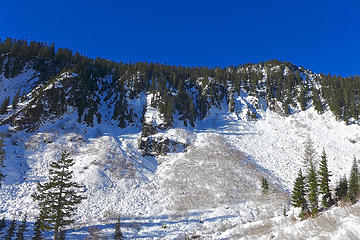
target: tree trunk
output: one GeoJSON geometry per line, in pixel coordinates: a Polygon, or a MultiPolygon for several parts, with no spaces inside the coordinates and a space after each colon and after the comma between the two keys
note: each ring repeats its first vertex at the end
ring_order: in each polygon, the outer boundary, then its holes
{"type": "Polygon", "coordinates": [[[56,224],[54,232],[54,240],[57,240],[58,238],[58,227],[56,224]]]}

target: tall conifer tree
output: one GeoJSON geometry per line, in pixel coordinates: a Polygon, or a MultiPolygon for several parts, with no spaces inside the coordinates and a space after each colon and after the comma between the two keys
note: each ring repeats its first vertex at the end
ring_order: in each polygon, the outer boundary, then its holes
{"type": "Polygon", "coordinates": [[[305,166],[309,166],[311,164],[309,163],[314,163],[315,158],[316,154],[316,152],[313,145],[314,145],[313,141],[311,139],[309,135],[307,138],[307,139],[304,144],[305,146],[304,158],[304,162],[305,166]]]}
{"type": "Polygon", "coordinates": [[[308,177],[308,198],[311,210],[312,215],[315,216],[317,215],[318,211],[318,197],[319,193],[318,189],[317,174],[315,168],[312,162],[310,162],[310,165],[308,177]]]}
{"type": "Polygon", "coordinates": [[[6,235],[4,237],[5,240],[11,240],[15,233],[16,226],[16,222],[15,219],[13,219],[8,229],[7,230],[6,235]]]}
{"type": "Polygon", "coordinates": [[[302,211],[301,215],[305,215],[308,210],[307,202],[305,197],[306,193],[305,188],[305,178],[302,173],[301,169],[300,168],[298,175],[298,176],[295,180],[294,187],[292,193],[292,201],[291,205],[295,207],[298,207],[302,209],[302,211]]]}
{"type": "Polygon", "coordinates": [[[320,179],[319,178],[320,184],[319,183],[320,191],[321,195],[322,193],[322,205],[325,207],[330,207],[333,203],[333,199],[332,199],[330,190],[329,186],[331,174],[328,169],[327,162],[327,158],[326,153],[324,148],[321,157],[319,173],[320,179]]]}
{"type": "Polygon", "coordinates": [[[20,89],[19,89],[14,97],[12,101],[12,105],[13,109],[16,109],[19,101],[20,93],[20,89]]]}
{"type": "Polygon", "coordinates": [[[348,197],[352,203],[354,203],[358,200],[357,199],[359,192],[359,171],[357,161],[355,157],[354,158],[350,176],[348,187],[348,197]]]}
{"type": "Polygon", "coordinates": [[[34,225],[34,230],[33,228],[34,234],[32,238],[32,240],[41,240],[43,239],[41,227],[41,221],[40,217],[38,217],[35,222],[34,225]]]}
{"type": "Polygon", "coordinates": [[[16,236],[16,240],[24,240],[24,232],[26,231],[27,225],[26,227],[27,221],[27,216],[25,215],[22,221],[21,225],[19,225],[18,230],[16,236]]]}
{"type": "Polygon", "coordinates": [[[79,194],[79,189],[83,187],[70,179],[72,178],[73,171],[68,169],[74,165],[73,159],[69,158],[70,154],[65,151],[62,152],[60,160],[51,162],[49,172],[49,181],[44,183],[38,183],[37,189],[37,193],[33,195],[34,199],[39,202],[41,222],[46,229],[54,229],[54,240],[60,239],[59,233],[68,225],[74,222],[72,218],[76,209],[77,209],[76,205],[78,205],[84,197],[79,194]]]}
{"type": "Polygon", "coordinates": [[[0,114],[4,114],[7,113],[7,108],[10,102],[10,97],[6,97],[3,102],[0,108],[0,114]]]}
{"type": "Polygon", "coordinates": [[[345,196],[346,198],[348,187],[348,182],[346,176],[343,176],[339,181],[337,185],[335,190],[336,192],[335,194],[337,198],[337,201],[339,201],[343,199],[345,196]]]}

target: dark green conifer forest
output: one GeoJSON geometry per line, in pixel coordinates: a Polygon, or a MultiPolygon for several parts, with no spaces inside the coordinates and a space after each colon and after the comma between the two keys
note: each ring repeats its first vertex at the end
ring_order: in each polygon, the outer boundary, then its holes
{"type": "MultiPolygon", "coordinates": [[[[39,83],[43,84],[42,88],[38,89],[33,100],[37,107],[30,107],[25,110],[28,126],[44,117],[44,113],[40,111],[45,101],[49,105],[51,114],[60,115],[65,111],[67,106],[72,106],[77,109],[80,122],[85,122],[90,125],[103,120],[99,110],[99,97],[96,93],[106,94],[105,98],[110,104],[115,106],[112,115],[112,119],[117,121],[119,127],[124,128],[128,124],[132,124],[136,118],[140,118],[128,106],[128,101],[139,97],[143,93],[153,93],[152,105],[158,108],[166,121],[165,128],[174,125],[174,114],[177,113],[179,119],[184,125],[195,126],[197,120],[204,119],[210,107],[222,108],[224,101],[230,112],[235,111],[234,98],[243,91],[258,98],[263,97],[270,108],[274,107],[276,102],[280,103],[285,115],[290,115],[298,105],[303,111],[312,103],[320,115],[327,107],[333,112],[338,120],[342,120],[349,124],[359,119],[360,77],[356,76],[343,77],[320,74],[314,74],[303,68],[297,67],[290,63],[272,60],[255,64],[247,64],[222,68],[172,66],[158,63],[137,62],[123,63],[100,58],[93,59],[67,49],[60,48],[56,50],[54,44],[48,44],[40,42],[12,39],[8,38],[0,42],[0,69],[6,78],[12,78],[18,75],[26,68],[31,67],[38,72],[39,83]],[[64,72],[72,72],[77,74],[63,84],[71,85],[76,93],[66,101],[62,93],[52,93],[52,98],[45,96],[43,91],[64,72]],[[107,77],[111,81],[102,81],[107,77]]],[[[0,114],[6,114],[9,103],[16,109],[21,92],[12,99],[6,98],[0,110],[0,114]]],[[[254,120],[257,116],[255,110],[248,114],[254,120]]]]}

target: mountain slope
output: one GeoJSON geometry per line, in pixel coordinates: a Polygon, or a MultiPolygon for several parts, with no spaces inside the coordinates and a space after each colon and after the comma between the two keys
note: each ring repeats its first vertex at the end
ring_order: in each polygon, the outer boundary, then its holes
{"type": "MultiPolygon", "coordinates": [[[[15,108],[10,101],[5,112],[0,115],[0,128],[6,144],[5,177],[0,196],[1,215],[10,220],[15,216],[19,220],[25,211],[32,222],[39,212],[31,197],[37,182],[46,181],[49,162],[59,158],[62,149],[68,149],[75,160],[74,171],[75,180],[85,185],[86,198],[79,208],[75,224],[69,234],[70,239],[85,239],[90,227],[97,226],[102,234],[111,236],[115,219],[119,213],[123,220],[123,231],[126,238],[153,238],[176,239],[189,235],[216,239],[233,238],[253,228],[251,224],[273,219],[289,209],[289,193],[298,169],[306,167],[302,161],[305,141],[310,136],[319,155],[324,147],[329,157],[329,169],[333,172],[332,187],[342,175],[349,173],[353,157],[360,154],[360,131],[356,116],[357,96],[348,96],[344,102],[334,102],[338,98],[328,96],[340,90],[348,94],[347,87],[335,87],[339,79],[315,73],[288,63],[273,61],[223,69],[186,68],[144,63],[122,64],[100,59],[93,60],[65,50],[54,50],[45,45],[23,45],[23,54],[15,49],[16,41],[7,49],[3,49],[6,42],[1,43],[1,101],[8,97],[12,100],[20,89],[21,96],[15,108]],[[260,182],[262,176],[270,181],[270,193],[264,197],[261,193],[260,182]],[[334,89],[329,95],[329,86],[334,89]]],[[[356,86],[358,79],[354,77],[344,80],[356,86]]],[[[332,232],[323,234],[330,239],[332,232]]],[[[360,234],[351,229],[351,234],[360,234]]]]}

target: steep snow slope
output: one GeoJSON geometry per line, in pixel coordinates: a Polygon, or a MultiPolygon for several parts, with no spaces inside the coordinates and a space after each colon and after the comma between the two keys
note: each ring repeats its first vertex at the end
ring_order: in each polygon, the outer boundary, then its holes
{"type": "MultiPolygon", "coordinates": [[[[143,157],[137,147],[141,129],[135,127],[122,130],[108,123],[96,124],[91,128],[78,123],[76,114],[70,114],[55,122],[44,125],[36,133],[14,132],[6,138],[6,177],[0,194],[2,214],[9,220],[16,216],[20,221],[20,214],[27,213],[31,221],[37,214],[37,208],[30,196],[35,189],[36,182],[46,180],[47,168],[50,161],[59,158],[62,149],[69,149],[76,163],[74,167],[75,180],[85,185],[86,198],[79,208],[75,227],[80,230],[70,231],[69,239],[84,239],[88,234],[88,225],[97,226],[101,234],[112,236],[114,218],[120,213],[123,218],[122,230],[127,238],[154,238],[175,239],[186,235],[199,235],[205,238],[222,239],[235,237],[242,231],[251,231],[253,225],[245,223],[273,217],[283,214],[283,208],[289,208],[289,192],[298,169],[304,166],[302,159],[304,149],[303,144],[309,135],[314,142],[319,155],[324,147],[329,157],[329,168],[333,174],[332,181],[333,185],[341,175],[349,173],[353,156],[360,156],[360,127],[356,125],[347,126],[341,122],[337,122],[329,111],[319,116],[312,108],[285,118],[265,108],[257,112],[262,118],[255,122],[248,121],[242,112],[229,114],[226,110],[212,109],[208,118],[198,124],[196,128],[177,128],[157,133],[167,137],[190,145],[186,150],[157,157],[143,157]],[[267,176],[271,185],[270,193],[267,197],[260,194],[260,176],[267,176]]],[[[346,221],[359,221],[359,216],[355,215],[344,219],[346,226],[346,221]]],[[[360,235],[360,231],[352,228],[350,234],[360,235]]],[[[333,232],[324,232],[323,235],[329,239],[333,232]]],[[[7,126],[2,126],[1,132],[6,132],[7,126]]],[[[250,102],[250,97],[242,98],[250,102]]]]}
{"type": "Polygon", "coordinates": [[[5,78],[4,74],[0,74],[0,103],[1,101],[2,103],[6,96],[9,96],[12,100],[18,90],[22,90],[26,93],[28,93],[33,89],[34,85],[38,79],[38,73],[28,66],[26,66],[21,74],[13,78],[5,78]]]}

